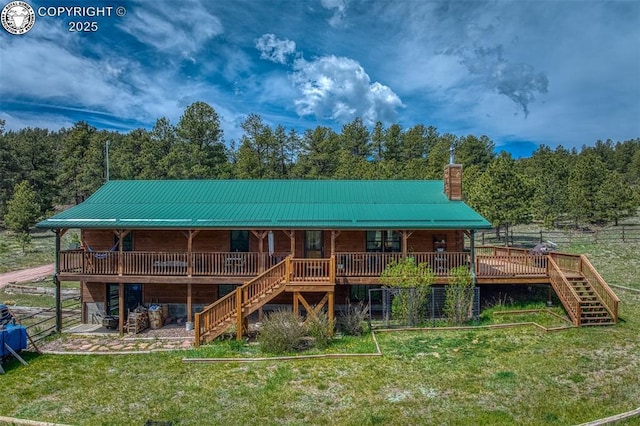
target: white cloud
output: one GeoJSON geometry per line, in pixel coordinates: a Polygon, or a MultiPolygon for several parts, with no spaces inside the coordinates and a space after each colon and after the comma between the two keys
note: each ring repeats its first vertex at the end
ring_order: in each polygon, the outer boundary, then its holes
{"type": "Polygon", "coordinates": [[[284,64],[288,61],[288,56],[295,53],[296,46],[295,42],[287,39],[279,39],[273,34],[263,34],[256,42],[255,46],[261,53],[261,59],[269,60],[277,63],[284,64]]]}
{"type": "Polygon", "coordinates": [[[44,114],[40,112],[36,113],[30,112],[22,114],[16,113],[8,113],[0,112],[0,120],[5,120],[5,131],[9,131],[12,130],[17,131],[28,127],[48,129],[54,131],[64,128],[71,128],[74,122],[67,117],[62,115],[44,114]]]}
{"type": "Polygon", "coordinates": [[[321,4],[325,9],[332,10],[334,13],[328,22],[332,27],[337,28],[343,26],[346,18],[347,0],[321,0],[321,4]]]}
{"type": "Polygon", "coordinates": [[[208,12],[203,5],[195,1],[184,1],[180,1],[180,7],[176,7],[175,2],[154,2],[152,8],[147,2],[141,2],[127,14],[126,18],[120,23],[119,28],[128,33],[143,43],[151,46],[160,51],[167,52],[171,54],[180,53],[182,57],[195,61],[192,55],[201,48],[203,43],[215,36],[223,33],[223,27],[221,21],[215,16],[208,12]]]}
{"type": "Polygon", "coordinates": [[[396,109],[403,106],[401,99],[388,87],[377,82],[372,83],[369,76],[358,62],[348,58],[332,56],[323,56],[309,62],[302,58],[295,60],[294,65],[293,81],[303,96],[295,100],[296,110],[300,116],[314,115],[318,118],[328,118],[345,122],[360,116],[366,124],[372,124],[379,120],[389,122],[396,120],[396,109]]]}

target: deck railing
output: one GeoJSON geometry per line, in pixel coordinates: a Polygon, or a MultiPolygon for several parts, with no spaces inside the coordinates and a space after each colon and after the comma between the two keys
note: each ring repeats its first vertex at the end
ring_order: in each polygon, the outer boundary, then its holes
{"type": "Polygon", "coordinates": [[[567,279],[561,268],[551,256],[548,260],[547,269],[551,284],[561,301],[574,325],[579,326],[581,319],[581,311],[580,298],[567,279]]]}
{"type": "Polygon", "coordinates": [[[206,307],[200,312],[195,314],[194,331],[194,340],[197,346],[203,341],[203,337],[206,333],[222,324],[234,314],[235,316],[237,303],[236,291],[229,293],[206,307]]]}
{"type": "MultiPolygon", "coordinates": [[[[184,252],[122,252],[122,269],[120,270],[120,252],[109,252],[61,251],[60,256],[60,272],[93,275],[119,275],[180,276],[233,276],[252,277],[258,275],[284,259],[287,253],[263,254],[252,252],[195,252],[190,256],[184,252]]],[[[295,259],[292,264],[292,279],[300,281],[326,281],[332,273],[339,277],[379,277],[386,266],[392,261],[402,260],[402,253],[390,253],[342,252],[335,255],[335,265],[331,266],[330,259],[295,259]]],[[[484,248],[478,251],[476,269],[478,277],[489,276],[544,275],[545,271],[544,257],[528,255],[525,250],[505,248],[484,248]]],[[[420,263],[429,264],[436,276],[447,277],[451,268],[464,265],[470,266],[471,258],[469,252],[414,252],[407,255],[420,263]]]]}
{"type": "Polygon", "coordinates": [[[244,284],[240,289],[242,292],[242,302],[251,301],[263,294],[277,284],[283,281],[287,282],[287,270],[289,268],[290,259],[286,257],[285,261],[279,263],[269,269],[257,277],[244,284]]]}
{"type": "Polygon", "coordinates": [[[550,256],[562,271],[567,271],[581,272],[580,263],[580,256],[578,255],[567,254],[565,253],[552,252],[548,255],[550,256]]]}
{"type": "Polygon", "coordinates": [[[580,255],[580,271],[588,282],[612,317],[615,323],[618,321],[618,307],[620,300],[611,289],[590,262],[584,255],[580,255]]]}
{"type": "MultiPolygon", "coordinates": [[[[403,257],[402,253],[369,253],[358,252],[354,253],[336,253],[337,276],[376,277],[380,276],[387,265],[392,261],[400,261],[403,257]]],[[[412,252],[406,256],[414,259],[418,264],[425,263],[430,266],[436,276],[447,276],[451,268],[459,266],[470,266],[470,253],[466,252],[412,252]]]]}
{"type": "Polygon", "coordinates": [[[254,276],[280,262],[289,254],[286,253],[262,254],[254,252],[193,252],[190,259],[187,252],[158,252],[126,251],[121,253],[117,251],[91,251],[73,250],[60,252],[59,261],[60,272],[93,275],[118,275],[185,276],[189,274],[195,276],[254,276]]]}

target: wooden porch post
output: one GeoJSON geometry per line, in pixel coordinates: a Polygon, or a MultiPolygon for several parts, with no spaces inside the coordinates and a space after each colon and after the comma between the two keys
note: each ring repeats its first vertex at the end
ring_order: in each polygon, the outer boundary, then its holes
{"type": "Polygon", "coordinates": [[[334,230],[331,231],[330,251],[330,256],[334,256],[335,254],[335,249],[336,231],[334,230]]]}
{"type": "Polygon", "coordinates": [[[120,282],[119,284],[118,307],[119,305],[118,313],[119,311],[118,327],[120,335],[124,335],[124,283],[120,282]]]}
{"type": "Polygon", "coordinates": [[[55,332],[60,333],[62,329],[62,318],[61,295],[61,286],[59,281],[58,276],[60,270],[59,263],[59,255],[61,243],[61,230],[55,230],[55,256],[54,275],[53,277],[55,285],[55,294],[56,316],[56,325],[55,332]]]}
{"type": "Polygon", "coordinates": [[[192,284],[190,281],[187,285],[187,322],[192,322],[192,284]]]}
{"type": "Polygon", "coordinates": [[[292,258],[295,258],[295,230],[285,231],[287,230],[282,230],[287,236],[290,240],[290,254],[292,258]]]}
{"type": "Polygon", "coordinates": [[[187,238],[188,239],[187,256],[187,276],[192,278],[193,272],[193,238],[200,232],[197,230],[189,230],[187,238]]]}
{"type": "Polygon", "coordinates": [[[474,285],[477,285],[476,263],[475,254],[475,234],[476,230],[472,229],[471,231],[470,229],[470,253],[471,259],[470,263],[472,277],[474,285]]]}
{"type": "Polygon", "coordinates": [[[408,256],[408,239],[412,234],[415,231],[411,231],[403,230],[402,233],[402,255],[404,259],[408,256]]]}
{"type": "Polygon", "coordinates": [[[299,313],[299,295],[300,293],[296,291],[296,292],[293,293],[293,312],[296,317],[299,313]]]}
{"type": "Polygon", "coordinates": [[[334,308],[335,310],[334,303],[334,292],[332,291],[328,293],[328,316],[329,324],[332,324],[334,319],[334,308]]]}
{"type": "Polygon", "coordinates": [[[116,233],[118,240],[118,275],[121,276],[123,275],[123,247],[122,240],[124,237],[123,232],[125,231],[119,230],[117,231],[113,231],[116,233]]]}
{"type": "Polygon", "coordinates": [[[296,247],[296,243],[295,230],[291,230],[290,243],[290,250],[292,258],[295,258],[296,247]]]}
{"type": "Polygon", "coordinates": [[[258,272],[261,273],[265,271],[265,259],[263,254],[264,252],[264,237],[267,235],[268,231],[256,231],[252,230],[251,232],[258,240],[258,251],[259,255],[258,266],[258,272]]]}

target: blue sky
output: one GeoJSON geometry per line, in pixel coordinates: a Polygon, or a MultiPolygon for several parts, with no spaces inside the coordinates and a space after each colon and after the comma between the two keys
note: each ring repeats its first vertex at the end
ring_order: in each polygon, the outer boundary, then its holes
{"type": "Polygon", "coordinates": [[[0,28],[0,118],[6,120],[6,128],[43,127],[55,130],[83,119],[100,129],[127,131],[138,127],[151,128],[158,118],[167,117],[175,124],[188,104],[204,100],[218,111],[227,143],[241,136],[240,124],[249,113],[258,113],[268,124],[303,130],[321,125],[340,130],[343,124],[359,116],[371,127],[377,120],[407,128],[419,123],[435,126],[440,133],[487,135],[498,145],[517,154],[529,152],[539,144],[579,147],[607,139],[621,141],[640,137],[640,1],[471,1],[433,2],[417,0],[375,1],[347,0],[214,0],[74,1],[27,1],[37,12],[39,7],[72,6],[113,7],[110,17],[36,16],[35,26],[25,35],[12,35],[0,28]],[[96,21],[98,31],[85,33],[69,32],[71,21],[96,21]],[[115,7],[125,7],[125,16],[115,16],[115,7]]]}

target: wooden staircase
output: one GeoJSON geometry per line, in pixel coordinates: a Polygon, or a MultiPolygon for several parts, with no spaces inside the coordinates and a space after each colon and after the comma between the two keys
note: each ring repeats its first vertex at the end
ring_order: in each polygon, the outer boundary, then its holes
{"type": "Polygon", "coordinates": [[[595,291],[584,276],[570,276],[568,281],[580,299],[580,326],[609,325],[616,324],[611,315],[604,305],[599,299],[595,291]]]}
{"type": "Polygon", "coordinates": [[[202,312],[196,314],[194,327],[195,331],[195,346],[209,342],[222,334],[231,326],[235,324],[239,329],[241,334],[244,321],[248,316],[270,301],[285,290],[290,267],[290,257],[286,259],[256,277],[212,304],[204,308],[202,312]]]}
{"type": "Polygon", "coordinates": [[[575,326],[587,326],[610,325],[617,323],[618,319],[618,309],[619,299],[590,263],[585,256],[573,256],[554,253],[548,256],[547,270],[552,286],[575,326]]]}

